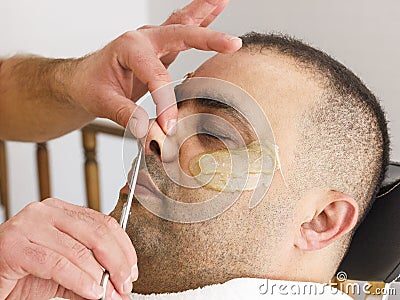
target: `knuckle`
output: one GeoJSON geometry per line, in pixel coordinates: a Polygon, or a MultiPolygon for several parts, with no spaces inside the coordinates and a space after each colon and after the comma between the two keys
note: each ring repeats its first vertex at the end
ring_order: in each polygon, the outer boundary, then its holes
{"type": "Polygon", "coordinates": [[[76,207],[73,209],[64,209],[63,212],[66,215],[74,219],[85,223],[89,225],[91,225],[96,222],[94,217],[91,212],[90,209],[82,207],[76,207]]]}
{"type": "Polygon", "coordinates": [[[109,238],[110,234],[110,231],[107,226],[103,223],[99,223],[95,225],[94,230],[95,233],[98,239],[95,239],[95,243],[101,245],[101,240],[105,239],[106,241],[108,236],[109,238]]]}
{"type": "Polygon", "coordinates": [[[34,263],[46,266],[51,259],[52,258],[44,249],[35,247],[28,245],[22,249],[23,254],[26,259],[34,263]]]}
{"type": "Polygon", "coordinates": [[[205,2],[211,5],[215,6],[219,4],[221,2],[218,0],[205,0],[205,2]]]}
{"type": "Polygon", "coordinates": [[[187,13],[182,10],[177,10],[179,11],[175,11],[171,16],[172,24],[176,24],[189,25],[196,24],[202,19],[197,19],[193,17],[187,13]]]}
{"type": "Polygon", "coordinates": [[[41,202],[32,202],[28,204],[27,204],[24,210],[27,212],[33,213],[37,213],[43,211],[43,206],[45,205],[41,202]]]}
{"type": "Polygon", "coordinates": [[[104,222],[106,226],[112,229],[119,228],[119,225],[115,218],[112,217],[108,215],[104,215],[104,222]]]}
{"type": "Polygon", "coordinates": [[[47,217],[46,210],[46,206],[44,203],[40,202],[32,202],[28,204],[27,204],[22,211],[18,215],[18,222],[25,223],[30,220],[34,220],[38,218],[44,217],[46,218],[47,217]]]}
{"type": "Polygon", "coordinates": [[[42,200],[41,203],[44,204],[57,204],[61,201],[59,199],[53,198],[49,198],[42,200]]]}
{"type": "Polygon", "coordinates": [[[136,30],[145,30],[154,28],[157,26],[149,25],[145,25],[140,27],[136,30]]]}
{"type": "Polygon", "coordinates": [[[138,31],[128,31],[124,33],[116,40],[119,40],[125,42],[129,41],[130,42],[134,40],[136,40],[138,33],[138,31]]]}
{"type": "Polygon", "coordinates": [[[95,230],[97,235],[102,238],[105,239],[109,240],[110,237],[115,234],[119,232],[122,232],[121,228],[119,224],[113,217],[104,214],[103,218],[99,224],[98,223],[95,230]]]}
{"type": "Polygon", "coordinates": [[[62,232],[57,230],[55,233],[55,237],[57,241],[57,243],[63,246],[63,247],[66,246],[68,247],[68,241],[69,241],[66,234],[62,232]]]}
{"type": "Polygon", "coordinates": [[[169,78],[169,74],[166,69],[160,66],[160,67],[154,69],[154,75],[156,79],[167,79],[168,76],[169,78]]]}
{"type": "Polygon", "coordinates": [[[130,271],[126,264],[122,264],[121,262],[118,267],[112,270],[110,270],[110,274],[111,278],[118,278],[122,280],[125,280],[130,275],[130,271]]]}
{"type": "Polygon", "coordinates": [[[60,258],[56,258],[53,265],[53,269],[54,273],[59,273],[68,271],[67,270],[69,265],[69,261],[64,257],[58,257],[60,258]]]}
{"type": "Polygon", "coordinates": [[[88,249],[82,245],[78,243],[75,243],[72,247],[72,249],[74,252],[75,257],[80,261],[86,261],[92,256],[88,249]]]}
{"type": "Polygon", "coordinates": [[[147,86],[150,90],[154,88],[154,87],[157,83],[161,83],[165,84],[169,82],[170,81],[170,77],[167,71],[163,68],[159,67],[160,68],[154,68],[153,71],[152,76],[146,83],[147,86]]]}
{"type": "Polygon", "coordinates": [[[6,236],[10,236],[15,238],[19,235],[16,235],[18,232],[22,222],[18,216],[16,216],[10,219],[6,222],[7,230],[2,231],[0,232],[6,236]]]}
{"type": "Polygon", "coordinates": [[[119,124],[124,124],[125,127],[127,125],[124,123],[127,123],[126,116],[129,116],[130,114],[130,112],[129,107],[125,106],[122,106],[116,111],[114,116],[113,116],[115,121],[119,124]]]}

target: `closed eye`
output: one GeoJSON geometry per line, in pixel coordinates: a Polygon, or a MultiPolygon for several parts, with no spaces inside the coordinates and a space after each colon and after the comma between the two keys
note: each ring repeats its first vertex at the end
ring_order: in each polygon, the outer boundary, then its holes
{"type": "Polygon", "coordinates": [[[207,134],[206,135],[219,140],[232,140],[229,137],[222,135],[214,133],[207,132],[203,132],[203,134],[207,134]]]}
{"type": "Polygon", "coordinates": [[[227,137],[208,132],[202,132],[198,134],[197,135],[199,140],[203,146],[206,150],[207,151],[225,149],[227,148],[226,144],[230,139],[227,137]]]}

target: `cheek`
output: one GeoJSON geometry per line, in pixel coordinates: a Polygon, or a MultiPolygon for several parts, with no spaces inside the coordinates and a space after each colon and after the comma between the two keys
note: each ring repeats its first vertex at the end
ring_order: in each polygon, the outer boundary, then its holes
{"type": "Polygon", "coordinates": [[[196,136],[193,136],[184,141],[179,150],[179,163],[182,169],[188,176],[192,176],[189,169],[189,164],[192,159],[205,151],[204,147],[201,144],[196,136]]]}

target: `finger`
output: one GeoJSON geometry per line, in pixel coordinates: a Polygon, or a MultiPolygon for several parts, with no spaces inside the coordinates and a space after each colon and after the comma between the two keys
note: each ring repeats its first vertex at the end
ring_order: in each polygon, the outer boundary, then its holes
{"type": "Polygon", "coordinates": [[[182,51],[192,48],[205,51],[214,51],[224,53],[232,53],[238,50],[241,46],[241,39],[224,33],[214,31],[203,27],[179,25],[170,25],[164,26],[147,30],[144,33],[150,40],[155,53],[159,56],[163,56],[171,52],[182,51]]]}
{"type": "Polygon", "coordinates": [[[128,236],[119,225],[114,218],[102,214],[93,210],[76,206],[56,199],[46,200],[46,204],[55,208],[51,211],[54,221],[54,226],[79,241],[88,248],[91,249],[96,259],[103,267],[109,271],[111,280],[119,293],[129,293],[132,288],[132,280],[131,278],[132,268],[136,263],[136,254],[132,244],[128,236]]]}
{"type": "MultiPolygon", "coordinates": [[[[185,25],[199,25],[203,27],[206,27],[215,20],[215,19],[225,8],[229,2],[229,0],[195,0],[182,9],[172,14],[162,25],[180,24],[185,25]]],[[[173,52],[161,57],[161,59],[166,69],[175,60],[179,52],[173,52]]],[[[150,26],[146,27],[150,29],[150,26]]]]}
{"type": "MultiPolygon", "coordinates": [[[[105,299],[109,299],[116,300],[122,299],[122,297],[118,292],[113,285],[111,281],[108,281],[106,288],[105,295],[105,299]]],[[[101,282],[101,277],[100,280],[101,282]]]]}
{"type": "Polygon", "coordinates": [[[31,242],[37,245],[45,247],[57,253],[66,258],[81,270],[86,273],[98,282],[98,275],[103,273],[103,270],[90,251],[82,244],[65,233],[60,231],[53,227],[49,227],[47,223],[42,222],[35,220],[33,220],[21,229],[25,232],[25,236],[29,236],[31,242]],[[35,226],[35,230],[30,230],[35,226]]]}
{"type": "MultiPolygon", "coordinates": [[[[78,300],[84,300],[84,298],[69,290],[62,286],[58,283],[53,280],[40,278],[33,275],[28,275],[23,278],[19,280],[14,285],[12,291],[7,295],[3,295],[0,299],[26,299],[27,297],[30,299],[52,299],[56,297],[62,297],[63,299],[78,300]]],[[[1,291],[3,291],[3,286],[2,286],[1,291]]]]}
{"type": "MultiPolygon", "coordinates": [[[[105,295],[104,293],[105,299],[117,300],[122,299],[123,299],[122,295],[119,294],[114,287],[111,281],[108,281],[106,286],[105,295]]],[[[76,295],[76,294],[71,291],[64,288],[58,288],[57,292],[55,296],[64,298],[69,299],[78,299],[76,295]]],[[[101,282],[103,274],[103,272],[100,272],[96,282],[101,282]]]]}
{"type": "MultiPolygon", "coordinates": [[[[55,296],[57,297],[61,297],[62,299],[77,300],[85,300],[85,299],[80,297],[76,295],[73,291],[67,290],[64,288],[59,288],[55,296]]],[[[60,298],[55,298],[58,299],[60,298]]]]}
{"type": "Polygon", "coordinates": [[[99,299],[103,293],[103,288],[90,276],[77,267],[67,259],[54,251],[27,241],[27,243],[20,248],[14,250],[17,252],[21,252],[19,256],[19,262],[23,270],[28,274],[45,279],[51,279],[53,280],[62,286],[85,298],[92,299],[99,299]]]}
{"type": "Polygon", "coordinates": [[[226,6],[230,0],[195,0],[183,8],[173,13],[162,25],[180,24],[185,25],[198,25],[202,24],[206,20],[211,20],[206,26],[211,23],[226,6]]]}
{"type": "MultiPolygon", "coordinates": [[[[170,128],[175,126],[178,113],[175,95],[172,85],[168,85],[171,81],[169,74],[163,64],[160,60],[151,43],[145,41],[146,37],[137,32],[129,32],[128,37],[131,41],[125,45],[132,45],[130,49],[126,46],[124,47],[124,51],[120,52],[118,58],[119,64],[125,68],[133,70],[136,76],[148,89],[152,94],[153,100],[156,106],[157,119],[161,127],[165,133],[168,133],[170,128]]],[[[152,31],[158,31],[159,26],[157,29],[149,29],[152,31]]],[[[139,128],[144,130],[144,126],[139,128]]],[[[146,133],[148,128],[146,127],[146,133]]]]}
{"type": "Polygon", "coordinates": [[[130,263],[133,267],[137,263],[136,258],[136,252],[129,237],[114,218],[103,214],[97,211],[88,208],[77,206],[54,198],[50,198],[42,201],[41,203],[51,206],[55,208],[60,208],[64,210],[64,213],[68,215],[72,218],[76,218],[92,223],[104,223],[110,227],[114,233],[118,235],[119,238],[122,238],[121,247],[130,263]]]}
{"type": "Polygon", "coordinates": [[[214,21],[218,16],[225,8],[229,2],[229,0],[225,0],[227,1],[221,1],[221,2],[214,11],[205,18],[204,19],[200,25],[202,27],[206,27],[214,21]]]}
{"type": "MultiPolygon", "coordinates": [[[[126,33],[122,38],[124,47],[121,47],[118,57],[118,61],[121,66],[127,69],[133,70],[135,74],[141,82],[147,86],[149,91],[153,94],[156,90],[170,83],[171,79],[165,67],[159,58],[171,52],[182,51],[191,48],[196,48],[200,50],[215,51],[226,53],[230,53],[238,50],[241,46],[241,40],[222,33],[215,32],[204,28],[199,28],[194,26],[174,25],[169,25],[126,33]]],[[[165,133],[168,133],[170,129],[175,127],[177,116],[178,114],[175,97],[172,86],[167,86],[153,98],[157,108],[158,122],[165,133]]]]}
{"type": "Polygon", "coordinates": [[[156,105],[157,122],[166,134],[172,135],[176,132],[177,116],[177,110],[176,99],[173,84],[161,85],[158,89],[157,86],[151,87],[154,84],[159,84],[159,82],[149,83],[149,90],[152,89],[151,95],[153,100],[156,105]]]}
{"type": "Polygon", "coordinates": [[[144,137],[147,133],[149,121],[149,117],[146,111],[140,106],[134,103],[132,100],[128,99],[121,95],[115,95],[112,99],[110,109],[114,109],[117,122],[128,129],[135,137],[139,139],[144,137]]]}
{"type": "Polygon", "coordinates": [[[147,112],[143,108],[136,104],[131,100],[122,95],[116,94],[112,96],[111,95],[110,99],[103,104],[102,111],[106,112],[104,116],[114,121],[124,127],[129,129],[130,132],[137,138],[141,138],[145,136],[148,130],[149,118],[147,112]]]}

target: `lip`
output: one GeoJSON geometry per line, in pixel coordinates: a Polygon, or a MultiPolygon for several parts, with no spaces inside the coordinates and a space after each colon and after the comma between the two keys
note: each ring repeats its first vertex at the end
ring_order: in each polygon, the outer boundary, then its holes
{"type": "Polygon", "coordinates": [[[135,196],[144,197],[154,197],[160,199],[162,199],[163,195],[162,194],[154,184],[150,177],[150,175],[144,170],[140,170],[138,176],[135,189],[135,196]]]}

